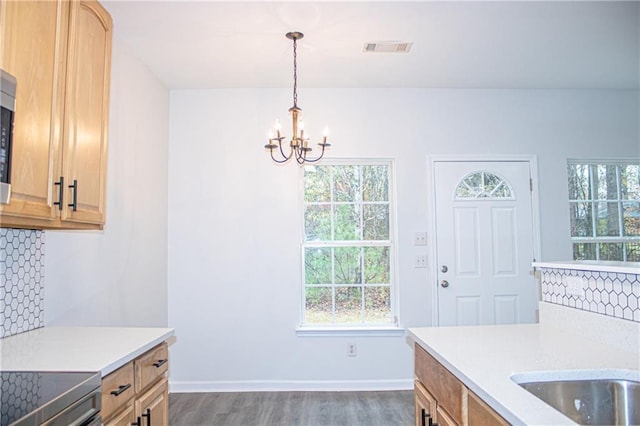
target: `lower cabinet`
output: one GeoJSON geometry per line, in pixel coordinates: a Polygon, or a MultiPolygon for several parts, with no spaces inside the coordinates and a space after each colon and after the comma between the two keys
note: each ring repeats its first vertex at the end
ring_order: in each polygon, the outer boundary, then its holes
{"type": "Polygon", "coordinates": [[[415,343],[415,369],[416,377],[414,389],[415,399],[415,426],[422,426],[509,426],[508,422],[471,391],[461,382],[445,367],[429,354],[419,345],[415,343]]]}
{"type": "Polygon", "coordinates": [[[166,378],[163,379],[141,396],[135,400],[135,413],[138,426],[156,425],[168,425],[168,383],[166,378]]]}
{"type": "Polygon", "coordinates": [[[146,426],[168,426],[168,382],[167,378],[168,366],[168,349],[166,343],[162,343],[103,378],[102,385],[102,415],[104,426],[123,426],[127,425],[146,426]]]}

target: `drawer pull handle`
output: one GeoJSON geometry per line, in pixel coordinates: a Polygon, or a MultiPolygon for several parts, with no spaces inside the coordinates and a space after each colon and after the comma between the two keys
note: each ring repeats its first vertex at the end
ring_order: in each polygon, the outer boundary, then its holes
{"type": "Polygon", "coordinates": [[[141,419],[138,415],[136,422],[131,423],[131,426],[142,426],[141,423],[141,419]]]}
{"type": "Polygon", "coordinates": [[[68,207],[72,207],[72,211],[77,211],[77,196],[78,186],[77,179],[74,179],[73,184],[68,186],[68,188],[73,189],[72,202],[71,204],[68,204],[68,207]]]}
{"type": "Polygon", "coordinates": [[[59,190],[58,201],[53,203],[53,204],[58,206],[58,210],[62,210],[63,208],[63,204],[62,206],[63,201],[64,189],[64,178],[65,177],[61,176],[59,181],[58,182],[54,182],[54,185],[58,186],[59,190]]]}
{"type": "Polygon", "coordinates": [[[151,409],[147,408],[145,413],[142,414],[142,417],[146,417],[147,419],[147,426],[151,426],[151,409]]]}
{"type": "Polygon", "coordinates": [[[166,359],[161,359],[156,362],[153,363],[153,366],[157,368],[158,368],[165,364],[168,360],[166,359]]]}
{"type": "Polygon", "coordinates": [[[118,396],[124,392],[131,387],[131,384],[127,384],[125,385],[120,385],[117,390],[110,391],[111,395],[118,396]]]}

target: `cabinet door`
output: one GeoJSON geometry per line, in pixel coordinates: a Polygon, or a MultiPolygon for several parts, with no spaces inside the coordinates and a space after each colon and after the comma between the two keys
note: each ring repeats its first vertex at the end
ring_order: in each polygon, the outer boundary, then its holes
{"type": "Polygon", "coordinates": [[[136,421],[133,403],[127,405],[125,409],[121,412],[106,422],[103,426],[131,426],[136,421]]]}
{"type": "Polygon", "coordinates": [[[42,219],[41,227],[55,219],[57,214],[53,204],[58,198],[58,192],[52,188],[52,178],[58,179],[60,173],[57,152],[59,143],[64,95],[64,80],[68,29],[69,3],[65,1],[1,1],[0,6],[0,67],[17,78],[17,89],[11,171],[12,198],[9,205],[0,205],[0,225],[5,226],[24,226],[42,219]]]}
{"type": "Polygon", "coordinates": [[[415,408],[415,426],[429,426],[433,423],[437,422],[436,413],[437,404],[435,399],[433,397],[417,379],[414,384],[415,408]]]}
{"type": "MultiPolygon", "coordinates": [[[[437,420],[438,426],[458,426],[458,424],[441,408],[443,407],[438,406],[437,409],[437,420]]],[[[469,423],[469,425],[481,425],[485,426],[485,424],[483,423],[469,423]]]]}
{"type": "Polygon", "coordinates": [[[75,204],[75,208],[67,207],[61,214],[62,221],[102,225],[105,220],[105,201],[108,113],[112,32],[112,21],[110,15],[96,0],[79,0],[71,3],[69,47],[67,69],[65,115],[64,123],[62,164],[65,181],[65,204],[75,204]]]}
{"type": "Polygon", "coordinates": [[[168,426],[168,382],[166,378],[163,378],[148,391],[138,398],[135,403],[135,408],[136,416],[141,418],[141,426],[168,426]]]}

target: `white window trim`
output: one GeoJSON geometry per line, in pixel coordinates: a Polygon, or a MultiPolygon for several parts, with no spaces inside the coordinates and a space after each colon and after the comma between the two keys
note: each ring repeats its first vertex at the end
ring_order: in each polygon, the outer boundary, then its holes
{"type": "Polygon", "coordinates": [[[400,336],[405,334],[405,330],[401,325],[399,306],[399,293],[397,247],[396,237],[397,233],[396,176],[395,160],[391,158],[324,158],[319,165],[349,165],[356,164],[360,165],[388,163],[391,168],[389,178],[389,238],[391,254],[390,270],[391,284],[391,315],[394,320],[394,324],[382,325],[364,324],[360,326],[351,324],[345,325],[305,325],[303,321],[305,308],[305,280],[303,263],[304,257],[304,167],[299,167],[298,173],[299,193],[298,204],[299,208],[300,250],[299,264],[300,270],[299,301],[299,325],[295,331],[297,336],[304,337],[330,337],[343,336],[347,337],[368,336],[400,336]]]}

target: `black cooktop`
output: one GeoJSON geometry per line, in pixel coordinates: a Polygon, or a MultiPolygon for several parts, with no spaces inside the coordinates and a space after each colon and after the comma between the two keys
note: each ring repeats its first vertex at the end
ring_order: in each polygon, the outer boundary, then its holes
{"type": "Polygon", "coordinates": [[[8,426],[14,424],[39,424],[38,422],[51,418],[59,412],[96,388],[100,387],[101,377],[100,373],[78,372],[26,372],[0,371],[0,426],[8,426]]]}

